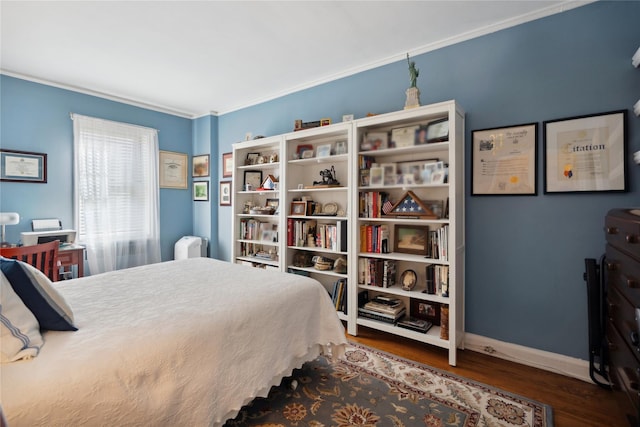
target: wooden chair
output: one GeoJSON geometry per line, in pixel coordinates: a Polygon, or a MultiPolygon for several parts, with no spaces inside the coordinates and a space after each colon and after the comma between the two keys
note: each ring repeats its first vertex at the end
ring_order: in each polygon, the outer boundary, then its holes
{"type": "Polygon", "coordinates": [[[0,248],[0,255],[6,258],[16,259],[27,263],[35,267],[44,273],[53,282],[58,281],[59,272],[58,253],[60,241],[56,240],[52,242],[28,246],[5,248],[0,248]]]}

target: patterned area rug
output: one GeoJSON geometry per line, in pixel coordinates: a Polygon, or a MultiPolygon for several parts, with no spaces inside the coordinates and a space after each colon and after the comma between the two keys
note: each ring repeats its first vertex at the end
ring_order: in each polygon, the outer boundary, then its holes
{"type": "Polygon", "coordinates": [[[272,388],[268,397],[258,398],[243,408],[235,419],[227,421],[225,427],[240,426],[278,427],[283,426],[337,427],[358,426],[366,427],[379,426],[407,427],[412,426],[441,427],[448,426],[470,427],[474,426],[491,427],[504,426],[553,427],[551,407],[529,399],[519,396],[358,344],[350,343],[343,359],[332,359],[322,356],[297,370],[279,386],[272,388]]]}

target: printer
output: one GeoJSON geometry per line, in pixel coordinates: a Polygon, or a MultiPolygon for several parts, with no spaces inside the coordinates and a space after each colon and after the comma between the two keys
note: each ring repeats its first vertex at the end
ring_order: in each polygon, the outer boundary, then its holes
{"type": "Polygon", "coordinates": [[[29,246],[59,240],[61,244],[71,244],[75,242],[76,236],[76,231],[69,229],[63,229],[61,221],[58,219],[36,219],[32,221],[32,232],[21,232],[21,240],[23,246],[29,246]]]}

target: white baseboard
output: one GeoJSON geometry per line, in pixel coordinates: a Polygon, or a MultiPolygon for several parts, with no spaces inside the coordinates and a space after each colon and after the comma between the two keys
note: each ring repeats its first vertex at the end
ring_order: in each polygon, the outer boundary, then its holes
{"type": "Polygon", "coordinates": [[[589,364],[588,360],[579,359],[510,343],[500,341],[475,334],[465,333],[464,348],[469,350],[487,354],[492,356],[549,371],[593,383],[589,375],[589,364]]]}

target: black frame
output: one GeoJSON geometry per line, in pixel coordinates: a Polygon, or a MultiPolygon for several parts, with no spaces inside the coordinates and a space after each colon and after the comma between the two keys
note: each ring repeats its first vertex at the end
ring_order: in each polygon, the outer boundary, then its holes
{"type": "MultiPolygon", "coordinates": [[[[543,126],[544,152],[544,194],[563,194],[572,193],[574,194],[608,192],[628,192],[628,170],[627,166],[628,134],[627,110],[617,110],[608,112],[586,115],[577,116],[560,119],[544,121],[543,126]],[[616,116],[620,115],[621,123],[616,124],[622,127],[622,141],[617,140],[616,142],[622,144],[621,157],[618,159],[623,168],[622,188],[615,188],[603,189],[591,188],[584,190],[577,189],[569,190],[549,190],[548,174],[549,152],[549,127],[561,122],[566,122],[575,121],[576,123],[583,122],[581,129],[591,129],[596,124],[589,124],[589,119],[598,118],[604,118],[605,116],[616,116]]],[[[565,173],[572,173],[570,169],[565,173]]],[[[610,118],[615,121],[615,117],[610,118]]],[[[611,142],[608,138],[606,142],[611,142]]],[[[609,169],[613,169],[612,165],[609,169]]]]}
{"type": "Polygon", "coordinates": [[[14,150],[4,149],[0,149],[0,162],[2,162],[0,181],[9,182],[18,182],[41,183],[47,183],[47,153],[42,153],[14,150]],[[35,178],[30,178],[13,175],[6,175],[6,167],[5,163],[7,155],[11,157],[21,157],[31,159],[37,159],[39,163],[39,176],[35,178]]]}

